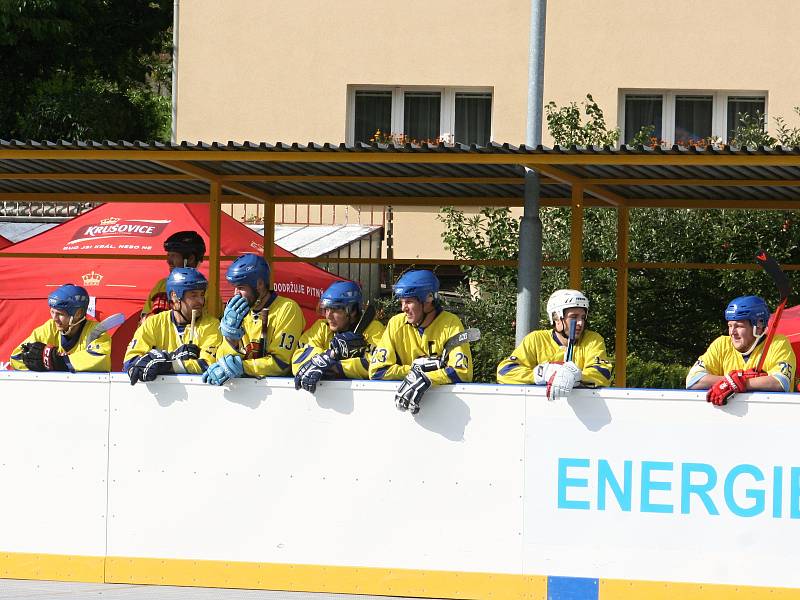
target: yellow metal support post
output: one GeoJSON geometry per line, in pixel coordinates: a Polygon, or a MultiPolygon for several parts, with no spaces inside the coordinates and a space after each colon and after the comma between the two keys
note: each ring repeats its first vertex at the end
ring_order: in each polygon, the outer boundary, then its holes
{"type": "MultiPolygon", "coordinates": [[[[263,256],[269,265],[271,270],[274,256],[275,211],[275,203],[264,201],[264,218],[263,241],[263,256]]],[[[272,282],[270,280],[269,288],[272,282]]]]}
{"type": "Polygon", "coordinates": [[[617,209],[618,214],[617,233],[617,264],[616,297],[615,372],[615,386],[620,387],[626,387],[627,338],[628,297],[628,246],[629,224],[629,210],[626,206],[617,209]]]}
{"type": "Polygon", "coordinates": [[[221,232],[221,204],[222,188],[220,182],[210,182],[210,200],[209,211],[210,217],[209,246],[209,284],[206,296],[209,314],[217,316],[222,312],[219,304],[220,254],[221,232]]]}
{"type": "Polygon", "coordinates": [[[583,266],[582,249],[583,223],[583,186],[577,184],[572,186],[571,207],[571,223],[569,269],[569,287],[573,289],[580,289],[581,285],[581,270],[583,266]]]}

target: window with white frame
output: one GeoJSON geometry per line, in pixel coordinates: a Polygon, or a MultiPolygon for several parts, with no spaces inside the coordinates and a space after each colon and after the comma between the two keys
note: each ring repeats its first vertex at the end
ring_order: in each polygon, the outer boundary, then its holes
{"type": "Polygon", "coordinates": [[[397,140],[401,135],[406,139],[420,141],[436,141],[440,139],[467,144],[487,145],[491,139],[492,90],[485,88],[458,88],[350,86],[348,93],[348,143],[371,142],[379,131],[381,141],[397,140]]]}
{"type": "Polygon", "coordinates": [[[669,144],[677,143],[683,145],[703,139],[716,137],[727,143],[733,138],[740,114],[765,115],[767,92],[691,91],[657,90],[621,90],[620,121],[623,125],[622,138],[628,144],[643,127],[653,127],[652,136],[669,144]]]}

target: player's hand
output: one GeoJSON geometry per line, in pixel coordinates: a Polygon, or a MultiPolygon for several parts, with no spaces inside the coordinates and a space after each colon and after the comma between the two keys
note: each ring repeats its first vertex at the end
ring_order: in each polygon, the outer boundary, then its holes
{"type": "Polygon", "coordinates": [[[548,381],[546,389],[547,398],[552,401],[567,397],[569,393],[581,380],[582,372],[574,362],[570,361],[558,366],[558,368],[548,381]]]}
{"type": "Polygon", "coordinates": [[[244,335],[244,331],[241,326],[244,319],[250,309],[248,302],[245,298],[237,294],[227,304],[220,323],[220,331],[224,337],[234,340],[240,340],[244,335]]]}
{"type": "Polygon", "coordinates": [[[420,357],[412,361],[412,367],[422,372],[429,372],[440,369],[444,366],[441,361],[441,358],[437,357],[420,357]]]}
{"type": "Polygon", "coordinates": [[[172,354],[172,360],[186,361],[187,360],[197,360],[200,356],[201,351],[199,347],[192,343],[179,346],[172,354]]]}
{"type": "Polygon", "coordinates": [[[244,373],[242,358],[237,355],[225,355],[216,362],[210,365],[207,370],[203,373],[201,378],[204,383],[215,385],[222,385],[230,379],[241,377],[244,373]]]}
{"type": "Polygon", "coordinates": [[[533,375],[533,381],[534,385],[546,385],[560,368],[563,364],[563,361],[554,361],[552,362],[544,362],[539,364],[534,368],[533,375]]]}
{"type": "Polygon", "coordinates": [[[171,356],[168,352],[158,349],[152,349],[148,353],[141,356],[128,368],[128,373],[131,385],[135,385],[138,381],[149,382],[155,380],[158,375],[166,374],[171,372],[171,356]]]}
{"type": "Polygon", "coordinates": [[[408,410],[413,414],[417,414],[420,409],[420,402],[423,395],[431,386],[431,381],[418,366],[413,366],[401,383],[396,393],[395,400],[397,408],[402,411],[408,410]]]}
{"type": "Polygon", "coordinates": [[[39,342],[33,342],[22,345],[22,361],[29,370],[34,371],[68,371],[64,358],[59,353],[56,347],[39,342]]]}
{"type": "Polygon", "coordinates": [[[706,400],[717,406],[725,405],[730,397],[737,393],[746,392],[746,379],[760,376],[757,371],[752,369],[747,371],[738,370],[732,371],[714,384],[708,391],[706,395],[706,400]]]}
{"type": "Polygon", "coordinates": [[[364,356],[368,346],[367,342],[362,334],[358,334],[354,332],[342,332],[335,333],[330,345],[330,354],[335,360],[339,360],[360,357],[364,356]]]}
{"type": "Polygon", "coordinates": [[[301,387],[311,393],[315,393],[316,387],[320,379],[322,379],[326,371],[333,367],[338,362],[326,354],[316,354],[300,367],[295,377],[295,389],[299,390],[301,387]]]}

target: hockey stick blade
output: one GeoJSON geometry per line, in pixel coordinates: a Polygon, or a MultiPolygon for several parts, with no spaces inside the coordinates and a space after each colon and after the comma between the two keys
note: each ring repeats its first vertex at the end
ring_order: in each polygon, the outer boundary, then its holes
{"type": "Polygon", "coordinates": [[[367,303],[367,304],[362,315],[353,331],[357,334],[363,334],[367,328],[375,318],[376,314],[376,309],[373,303],[367,303]]]}
{"type": "Polygon", "coordinates": [[[763,250],[759,250],[756,256],[756,261],[762,268],[773,280],[779,292],[781,301],[787,298],[791,291],[791,283],[777,262],[763,250]]]}
{"type": "Polygon", "coordinates": [[[125,315],[122,313],[114,313],[99,323],[88,335],[86,341],[87,346],[96,340],[100,336],[107,331],[124,323],[125,319],[125,315]]]}
{"type": "Polygon", "coordinates": [[[576,325],[577,321],[573,319],[569,324],[569,331],[568,344],[565,351],[565,362],[571,362],[573,358],[576,339],[576,325]]]}
{"type": "Polygon", "coordinates": [[[465,343],[478,341],[481,337],[481,333],[479,329],[475,328],[470,328],[453,336],[446,341],[443,347],[443,357],[445,357],[455,348],[465,343]]]}

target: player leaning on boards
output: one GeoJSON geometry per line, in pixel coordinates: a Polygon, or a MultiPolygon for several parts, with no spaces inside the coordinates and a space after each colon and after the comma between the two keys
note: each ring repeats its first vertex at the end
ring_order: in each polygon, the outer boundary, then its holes
{"type": "Polygon", "coordinates": [[[368,369],[373,349],[378,343],[385,328],[380,322],[374,319],[374,307],[370,307],[364,312],[361,289],[356,283],[349,281],[339,281],[330,285],[321,296],[320,307],[325,317],[318,320],[301,336],[299,348],[295,351],[292,362],[292,371],[295,376],[295,389],[302,388],[314,394],[319,379],[369,379],[368,369]]]}
{"type": "Polygon", "coordinates": [[[695,390],[708,389],[706,400],[717,406],[724,405],[736,393],[751,391],[766,391],[791,392],[796,365],[796,359],[790,344],[785,336],[775,335],[762,360],[770,312],[766,302],[758,296],[743,296],[734,299],[728,305],[724,313],[729,335],[723,335],[714,340],[705,352],[690,369],[686,379],[686,388],[695,390]]]}
{"type": "Polygon", "coordinates": [[[415,270],[404,273],[394,286],[394,295],[399,300],[402,313],[391,318],[372,356],[369,368],[370,380],[402,380],[395,397],[397,409],[408,410],[413,414],[419,412],[421,399],[424,393],[432,385],[472,382],[473,376],[472,358],[468,343],[457,346],[447,356],[443,356],[445,344],[452,337],[464,331],[462,323],[456,315],[443,310],[438,299],[439,281],[432,271],[426,270],[415,270]]]}
{"type": "Polygon", "coordinates": [[[240,377],[288,376],[291,372],[291,359],[305,326],[305,320],[300,307],[295,301],[278,295],[269,289],[270,275],[269,267],[263,257],[253,254],[244,254],[235,260],[227,270],[226,278],[234,287],[235,294],[226,306],[220,325],[220,332],[224,338],[217,352],[217,362],[211,365],[203,377],[203,381],[215,385],[223,385],[228,379],[240,377]]]}
{"type": "Polygon", "coordinates": [[[89,300],[88,292],[82,287],[66,283],[48,295],[51,319],[35,329],[11,354],[10,360],[12,368],[19,370],[77,372],[106,372],[110,371],[112,342],[109,333],[91,334],[100,324],[86,317],[89,300]]]}
{"type": "Polygon", "coordinates": [[[586,329],[589,306],[588,298],[579,290],[563,289],[552,293],[547,303],[547,313],[552,326],[552,330],[536,330],[527,335],[509,358],[502,361],[497,367],[497,381],[501,383],[546,385],[546,393],[549,400],[566,397],[575,386],[581,384],[593,387],[611,385],[612,365],[608,360],[604,341],[598,333],[586,329]],[[574,342],[570,351],[569,331],[574,322],[574,342]]]}
{"type": "Polygon", "coordinates": [[[205,295],[208,283],[204,275],[194,268],[176,267],[171,272],[166,282],[166,291],[172,309],[152,315],[139,325],[129,345],[124,358],[124,368],[128,374],[132,386],[138,381],[153,381],[158,375],[188,373],[197,374],[204,372],[215,359],[215,353],[221,342],[219,334],[219,320],[205,313],[205,295]]]}

